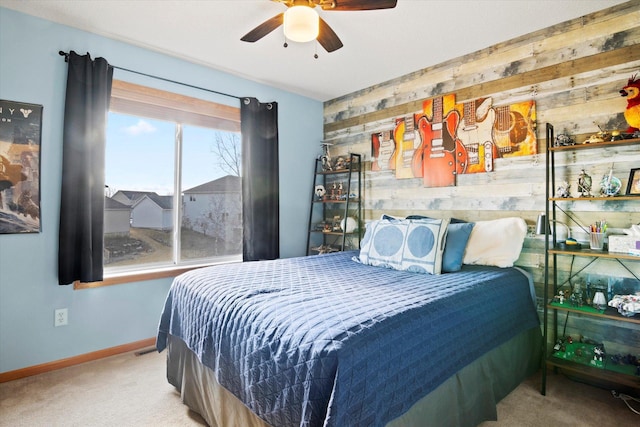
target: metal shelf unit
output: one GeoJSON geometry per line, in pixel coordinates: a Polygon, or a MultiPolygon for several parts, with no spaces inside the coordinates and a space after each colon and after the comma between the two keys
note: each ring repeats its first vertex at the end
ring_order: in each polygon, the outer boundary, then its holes
{"type": "Polygon", "coordinates": [[[361,154],[349,154],[346,168],[337,170],[323,170],[323,160],[316,158],[310,205],[307,240],[307,255],[353,249],[358,249],[362,235],[362,171],[361,154]],[[356,223],[355,230],[347,232],[346,228],[347,218],[352,218],[356,223]],[[319,198],[315,193],[315,187],[321,185],[327,190],[327,194],[319,198]],[[335,185],[343,186],[339,192],[334,191],[329,187],[335,185]],[[340,225],[343,219],[345,226],[340,225]],[[336,225],[336,215],[339,219],[336,225]]]}
{"type": "Polygon", "coordinates": [[[572,150],[576,152],[605,147],[633,144],[640,146],[640,139],[627,139],[615,141],[567,146],[554,146],[554,127],[547,123],[546,132],[547,149],[546,154],[546,218],[550,218],[550,227],[546,228],[545,245],[543,332],[543,354],[541,394],[546,395],[547,370],[549,366],[591,378],[597,381],[604,381],[640,390],[640,376],[608,369],[595,367],[576,362],[555,357],[548,350],[549,329],[552,328],[553,343],[558,340],[558,312],[571,313],[577,313],[607,321],[626,322],[640,324],[640,318],[626,317],[618,314],[616,310],[608,308],[602,312],[589,311],[566,305],[552,303],[553,297],[558,293],[558,274],[556,269],[558,256],[572,256],[589,257],[597,259],[613,259],[622,264],[627,261],[634,262],[640,261],[640,257],[621,253],[586,249],[574,250],[556,248],[556,210],[559,203],[576,201],[595,202],[611,202],[627,200],[640,201],[640,197],[628,196],[604,197],[574,197],[564,198],[554,197],[552,191],[556,188],[555,175],[555,153],[572,150]],[[552,314],[551,325],[549,319],[549,310],[552,314]]]}

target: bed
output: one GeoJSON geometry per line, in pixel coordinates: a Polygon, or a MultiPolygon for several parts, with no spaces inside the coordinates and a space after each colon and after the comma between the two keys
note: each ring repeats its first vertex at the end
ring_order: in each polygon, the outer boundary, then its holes
{"type": "Polygon", "coordinates": [[[539,368],[541,344],[539,322],[532,296],[532,281],[523,270],[485,265],[462,265],[458,271],[441,274],[425,274],[364,264],[356,251],[210,267],[187,272],[174,280],[161,316],[157,339],[158,352],[167,349],[167,379],[181,392],[184,403],[203,416],[210,426],[367,426],[476,425],[484,420],[496,419],[495,404],[539,368]]]}

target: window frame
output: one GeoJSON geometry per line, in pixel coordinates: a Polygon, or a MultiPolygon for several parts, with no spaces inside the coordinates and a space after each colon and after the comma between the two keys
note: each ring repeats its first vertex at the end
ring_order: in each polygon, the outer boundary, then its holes
{"type": "MultiPolygon", "coordinates": [[[[109,112],[125,114],[173,122],[182,125],[190,125],[221,130],[231,132],[240,132],[240,107],[235,107],[163,90],[115,79],[112,83],[112,88],[109,112]]],[[[190,270],[207,266],[234,262],[238,260],[220,260],[215,262],[209,262],[166,266],[106,274],[103,280],[98,282],[74,282],[74,289],[86,289],[126,283],[144,281],[176,276],[190,270]]]]}

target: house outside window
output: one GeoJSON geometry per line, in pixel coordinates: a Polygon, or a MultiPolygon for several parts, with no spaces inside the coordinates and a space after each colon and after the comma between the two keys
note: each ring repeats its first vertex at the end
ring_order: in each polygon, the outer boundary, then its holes
{"type": "Polygon", "coordinates": [[[105,276],[178,267],[206,265],[222,262],[242,261],[242,210],[240,164],[239,108],[215,103],[114,80],[108,121],[105,175],[105,236],[104,258],[105,276]]]}

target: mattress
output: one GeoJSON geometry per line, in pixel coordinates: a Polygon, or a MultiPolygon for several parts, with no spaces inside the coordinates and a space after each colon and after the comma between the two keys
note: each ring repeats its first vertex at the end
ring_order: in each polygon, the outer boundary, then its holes
{"type": "Polygon", "coordinates": [[[355,253],[340,252],[326,255],[246,263],[194,270],[176,278],[167,298],[159,328],[157,343],[159,351],[166,347],[169,335],[180,339],[202,364],[214,373],[216,381],[266,423],[275,426],[323,425],[332,426],[382,426],[397,418],[456,373],[481,356],[525,331],[538,327],[538,318],[530,296],[530,280],[518,269],[466,265],[460,272],[436,275],[410,273],[359,264],[351,259],[355,253]]]}

